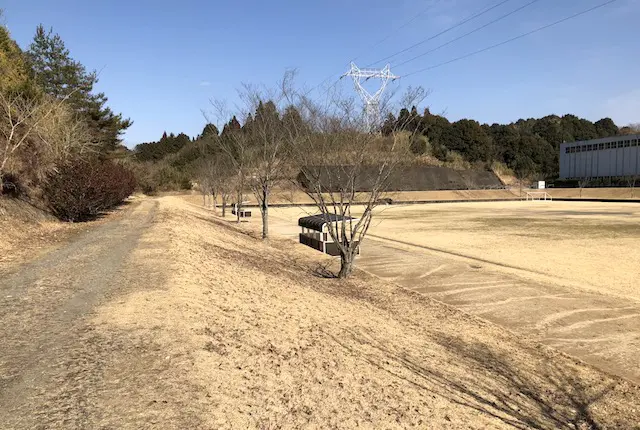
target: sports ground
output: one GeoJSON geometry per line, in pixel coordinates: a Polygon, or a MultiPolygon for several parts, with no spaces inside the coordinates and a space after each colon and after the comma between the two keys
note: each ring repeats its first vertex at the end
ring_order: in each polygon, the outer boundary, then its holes
{"type": "MultiPolygon", "coordinates": [[[[640,203],[508,201],[383,206],[376,209],[374,220],[357,265],[371,273],[489,320],[575,356],[604,370],[640,382],[640,246],[640,203]]],[[[272,231],[296,239],[298,233],[297,218],[315,211],[313,207],[272,208],[272,231]]]]}

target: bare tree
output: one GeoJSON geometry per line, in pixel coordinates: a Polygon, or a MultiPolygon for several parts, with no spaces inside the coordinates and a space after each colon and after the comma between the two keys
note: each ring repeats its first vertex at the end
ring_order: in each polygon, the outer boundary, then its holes
{"type": "Polygon", "coordinates": [[[587,187],[591,182],[591,178],[589,177],[584,177],[578,180],[579,192],[579,197],[582,198],[583,194],[583,189],[587,187]]]}
{"type": "Polygon", "coordinates": [[[196,168],[196,176],[200,184],[200,189],[203,195],[203,205],[207,207],[207,199],[209,199],[209,203],[215,214],[217,212],[218,197],[221,197],[222,201],[223,218],[226,214],[226,206],[229,193],[233,186],[230,176],[234,175],[234,171],[230,165],[228,158],[224,153],[203,155],[198,161],[196,168]]]}
{"type": "MultiPolygon", "coordinates": [[[[213,137],[213,145],[222,153],[226,156],[229,163],[233,168],[233,174],[228,178],[229,184],[233,184],[233,190],[229,192],[229,195],[234,194],[236,201],[235,205],[236,211],[236,222],[240,224],[241,218],[241,213],[246,185],[248,172],[250,168],[251,158],[251,152],[250,141],[243,129],[235,114],[228,110],[225,103],[219,100],[212,100],[211,104],[213,108],[213,116],[219,121],[214,121],[211,115],[203,111],[203,114],[208,123],[224,123],[221,135],[213,137]],[[232,119],[225,123],[225,122],[227,118],[232,119]]],[[[226,211],[226,205],[223,210],[226,211]]]]}
{"type": "Polygon", "coordinates": [[[625,126],[620,129],[620,134],[625,135],[627,135],[640,134],[640,123],[633,123],[626,126],[625,126]]]}
{"type": "Polygon", "coordinates": [[[88,142],[84,137],[85,127],[83,122],[75,119],[69,111],[65,109],[64,102],[69,98],[71,94],[61,100],[54,100],[47,97],[38,98],[26,97],[20,94],[14,94],[0,90],[0,184],[3,183],[4,176],[11,165],[19,160],[21,151],[29,144],[36,142],[45,149],[38,151],[40,156],[45,152],[53,159],[64,158],[88,142]]]}
{"type": "Polygon", "coordinates": [[[635,197],[634,193],[636,185],[640,175],[630,175],[626,177],[625,178],[627,184],[630,188],[630,198],[634,198],[635,197]]]}
{"type": "Polygon", "coordinates": [[[236,168],[237,218],[239,222],[240,213],[245,186],[250,189],[258,203],[262,218],[262,239],[269,238],[269,203],[273,188],[282,181],[289,166],[289,158],[288,141],[284,126],[288,113],[283,104],[284,98],[284,88],[288,88],[293,78],[293,72],[288,72],[276,90],[261,89],[245,84],[239,94],[243,104],[233,116],[242,118],[243,124],[241,130],[232,130],[228,127],[218,140],[219,146],[236,168]]]}
{"type": "MultiPolygon", "coordinates": [[[[196,175],[198,186],[203,198],[203,207],[208,208],[211,204],[212,197],[214,199],[211,183],[209,175],[209,170],[207,164],[207,160],[200,160],[200,162],[196,168],[196,175]],[[208,205],[208,201],[210,202],[208,205]]],[[[215,208],[214,211],[215,214],[215,208]]]]}
{"type": "MultiPolygon", "coordinates": [[[[382,197],[388,188],[394,173],[409,158],[408,140],[403,132],[403,124],[398,124],[395,131],[386,136],[364,132],[362,116],[348,100],[334,100],[329,111],[302,97],[299,101],[299,110],[303,113],[305,127],[288,127],[288,134],[297,165],[302,166],[298,179],[300,187],[312,200],[327,224],[330,237],[335,242],[340,254],[340,272],[336,275],[340,278],[348,277],[353,270],[355,257],[370,227],[375,208],[384,201],[382,197]]],[[[416,99],[409,96],[405,99],[415,103],[416,99]]],[[[425,93],[418,90],[417,95],[425,93]]]]}
{"type": "Polygon", "coordinates": [[[515,160],[515,164],[513,170],[519,186],[519,197],[522,198],[523,196],[523,191],[524,183],[530,180],[535,173],[535,165],[532,160],[528,157],[520,157],[515,160]]]}
{"type": "MultiPolygon", "coordinates": [[[[56,104],[49,116],[40,121],[35,130],[39,140],[47,150],[49,164],[56,164],[63,163],[73,158],[83,158],[95,153],[97,149],[98,144],[94,142],[86,122],[78,117],[78,116],[68,105],[56,104]]],[[[45,160],[40,160],[43,165],[45,160]]]]}
{"type": "Polygon", "coordinates": [[[235,188],[231,179],[228,176],[225,181],[220,184],[219,193],[221,200],[221,209],[222,207],[221,215],[224,219],[226,216],[226,212],[228,204],[229,199],[232,193],[235,188]]]}
{"type": "Polygon", "coordinates": [[[271,193],[274,187],[284,179],[289,161],[289,149],[283,125],[281,110],[276,103],[282,101],[275,98],[268,98],[256,91],[251,92],[247,87],[249,106],[255,106],[255,115],[252,121],[245,126],[251,150],[249,177],[249,185],[259,205],[262,218],[262,238],[266,239],[269,235],[269,202],[271,193]]]}

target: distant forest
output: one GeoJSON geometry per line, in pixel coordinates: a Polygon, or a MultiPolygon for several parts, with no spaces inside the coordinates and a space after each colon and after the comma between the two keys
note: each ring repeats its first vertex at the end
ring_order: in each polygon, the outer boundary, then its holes
{"type": "MultiPolygon", "coordinates": [[[[505,165],[517,178],[555,179],[558,174],[559,145],[563,143],[639,132],[637,126],[618,127],[611,118],[603,118],[595,123],[569,114],[563,116],[551,115],[538,119],[522,119],[510,124],[481,124],[476,121],[467,119],[451,122],[443,116],[433,114],[426,108],[421,115],[415,107],[410,110],[402,109],[397,116],[389,114],[380,131],[386,135],[398,130],[405,130],[415,137],[410,147],[417,160],[460,168],[492,169],[498,164],[505,165]]],[[[220,132],[214,124],[207,124],[199,136],[192,138],[184,133],[174,134],[165,132],[158,141],[137,145],[134,150],[134,157],[147,173],[142,175],[153,189],[190,188],[190,175],[189,168],[201,155],[202,148],[207,146],[207,138],[220,132]]],[[[247,127],[234,117],[224,127],[240,129],[247,127]]],[[[300,118],[293,106],[286,110],[292,121],[300,118]]]]}
{"type": "Polygon", "coordinates": [[[522,119],[510,124],[481,124],[474,120],[464,119],[452,122],[440,115],[434,115],[426,108],[421,116],[415,107],[410,111],[404,108],[397,117],[389,115],[382,129],[383,133],[389,133],[400,125],[405,129],[423,136],[423,144],[411,146],[416,154],[429,153],[441,161],[445,161],[456,153],[472,164],[490,166],[495,162],[503,163],[521,178],[536,176],[540,178],[552,179],[558,177],[559,157],[559,147],[560,143],[593,139],[623,134],[631,134],[639,132],[637,126],[618,127],[611,118],[604,118],[594,123],[588,120],[569,114],[563,116],[551,115],[538,119],[522,119]]]}

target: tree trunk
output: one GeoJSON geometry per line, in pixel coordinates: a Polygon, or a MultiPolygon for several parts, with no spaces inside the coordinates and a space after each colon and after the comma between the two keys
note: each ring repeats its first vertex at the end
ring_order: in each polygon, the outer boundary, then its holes
{"type": "Polygon", "coordinates": [[[268,200],[269,194],[267,189],[263,187],[263,193],[261,205],[262,223],[262,239],[267,239],[269,235],[268,214],[268,200]]]}
{"type": "Polygon", "coordinates": [[[354,252],[348,249],[346,253],[341,253],[341,266],[340,270],[338,274],[338,278],[343,279],[348,277],[351,273],[353,269],[354,256],[354,252]]]}
{"type": "Polygon", "coordinates": [[[521,178],[519,181],[519,197],[522,198],[523,185],[523,181],[521,178]]]}
{"type": "Polygon", "coordinates": [[[227,200],[227,196],[223,194],[222,199],[222,217],[225,218],[226,214],[227,200]]]}
{"type": "Polygon", "coordinates": [[[203,205],[206,209],[207,205],[207,200],[206,202],[207,195],[205,191],[203,194],[203,205]]]}
{"type": "Polygon", "coordinates": [[[240,214],[242,202],[242,192],[240,192],[237,194],[236,213],[236,223],[241,223],[240,214]]]}
{"type": "Polygon", "coordinates": [[[213,194],[210,197],[210,198],[212,202],[213,210],[214,214],[217,214],[217,195],[213,194]]]}

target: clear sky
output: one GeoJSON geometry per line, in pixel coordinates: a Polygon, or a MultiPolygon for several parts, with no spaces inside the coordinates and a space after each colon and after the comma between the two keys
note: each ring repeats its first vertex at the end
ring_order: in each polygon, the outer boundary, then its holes
{"type": "MultiPolygon", "coordinates": [[[[197,135],[205,123],[201,110],[210,108],[209,99],[226,99],[232,105],[241,83],[274,85],[288,67],[298,69],[298,83],[312,88],[333,74],[331,85],[355,57],[360,68],[402,50],[500,2],[496,0],[328,0],[318,1],[246,0],[242,2],[193,0],[122,0],[100,1],[74,0],[0,0],[6,25],[23,49],[27,47],[39,22],[61,34],[73,56],[90,69],[102,69],[98,89],[107,93],[112,108],[135,121],[124,137],[127,146],[158,139],[164,131],[197,135]]],[[[436,113],[444,112],[452,120],[472,118],[482,122],[510,122],[521,118],[570,113],[593,120],[609,115],[620,125],[640,121],[640,0],[620,0],[591,13],[476,56],[404,78],[390,85],[398,91],[409,85],[421,85],[433,92],[425,102],[436,113]]],[[[539,0],[508,17],[458,41],[404,65],[399,64],[527,4],[532,0],[510,0],[475,20],[391,59],[392,71],[401,76],[462,56],[599,4],[606,0],[539,0]]],[[[351,92],[350,81],[343,79],[338,85],[351,92]]]]}

